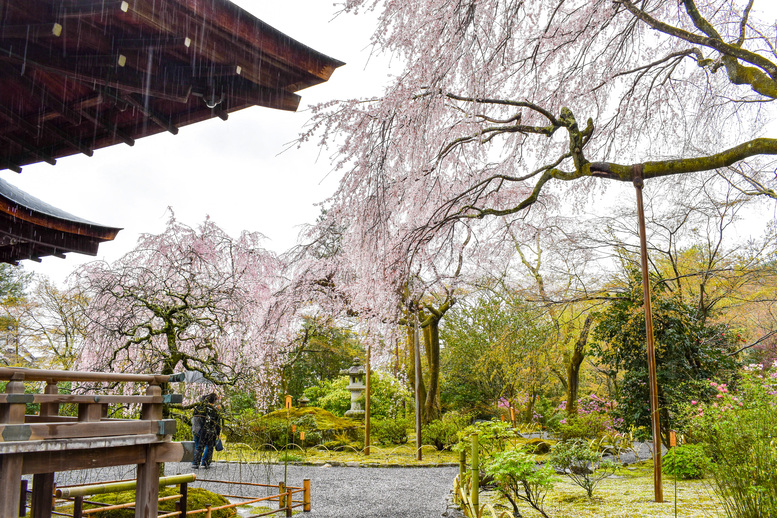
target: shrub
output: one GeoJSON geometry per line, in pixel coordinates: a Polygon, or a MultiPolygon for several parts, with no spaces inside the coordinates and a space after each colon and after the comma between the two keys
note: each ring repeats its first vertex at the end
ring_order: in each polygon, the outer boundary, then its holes
{"type": "Polygon", "coordinates": [[[453,411],[445,414],[441,419],[433,421],[422,427],[422,443],[434,445],[440,451],[449,450],[460,441],[459,432],[466,427],[470,420],[468,415],[459,414],[458,412],[453,411]]]}
{"type": "MultiPolygon", "coordinates": [[[[402,416],[406,406],[412,406],[412,397],[409,391],[395,378],[389,374],[377,371],[373,371],[371,378],[371,404],[370,409],[372,418],[394,418],[402,416]]],[[[348,377],[344,376],[336,379],[324,381],[319,385],[305,389],[304,394],[310,400],[309,405],[323,408],[339,416],[343,416],[350,407],[350,393],[346,388],[349,382],[348,377]]],[[[364,401],[362,396],[361,405],[364,409],[364,401]]]]}
{"type": "Polygon", "coordinates": [[[393,444],[401,445],[407,443],[408,439],[408,435],[407,430],[409,426],[408,420],[402,419],[376,419],[371,421],[371,436],[375,438],[380,444],[388,445],[393,444]]]}
{"type": "Polygon", "coordinates": [[[481,456],[485,461],[499,452],[503,451],[508,445],[512,446],[514,441],[518,436],[508,423],[497,421],[481,421],[465,428],[458,433],[459,441],[453,449],[457,451],[460,451],[469,447],[468,440],[473,434],[477,433],[479,437],[478,441],[480,448],[481,456]]]}
{"type": "Polygon", "coordinates": [[[667,474],[686,480],[691,479],[699,479],[703,478],[704,472],[709,468],[710,460],[704,450],[704,446],[700,444],[686,444],[672,448],[663,456],[662,463],[662,471],[667,474]]]}
{"type": "Polygon", "coordinates": [[[733,518],[752,518],[770,516],[777,516],[777,451],[774,438],[777,434],[777,364],[766,370],[760,365],[752,365],[745,369],[736,389],[732,390],[725,384],[710,382],[710,386],[718,393],[711,403],[692,402],[687,409],[690,434],[697,440],[704,442],[707,452],[714,461],[709,465],[716,493],[721,500],[727,514],[733,518]]]}
{"type": "Polygon", "coordinates": [[[584,440],[576,439],[558,443],[553,448],[551,453],[550,464],[563,471],[575,483],[586,491],[588,498],[592,497],[595,486],[614,472],[616,465],[608,460],[603,460],[600,452],[592,450],[584,440]]]}
{"type": "Polygon", "coordinates": [[[553,487],[554,475],[552,468],[548,465],[539,467],[535,461],[533,456],[526,453],[514,450],[496,453],[490,461],[485,464],[486,475],[492,477],[498,491],[512,504],[514,516],[522,516],[519,509],[519,502],[524,502],[540,513],[543,517],[548,518],[543,506],[547,491],[553,487]]]}
{"type": "Polygon", "coordinates": [[[612,419],[606,414],[595,412],[594,413],[582,414],[559,421],[557,433],[562,441],[567,441],[575,439],[597,439],[601,438],[608,428],[608,424],[612,419]]]}

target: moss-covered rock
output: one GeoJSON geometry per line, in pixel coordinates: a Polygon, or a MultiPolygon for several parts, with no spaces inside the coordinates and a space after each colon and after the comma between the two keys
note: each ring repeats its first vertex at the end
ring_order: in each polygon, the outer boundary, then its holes
{"type": "Polygon", "coordinates": [[[547,442],[538,438],[533,438],[528,440],[522,448],[522,450],[529,454],[538,455],[544,455],[550,452],[552,446],[547,442]]]}
{"type": "Polygon", "coordinates": [[[290,444],[295,444],[302,447],[313,447],[326,442],[336,440],[348,442],[358,439],[358,431],[361,427],[361,422],[347,418],[339,417],[326,410],[315,407],[294,408],[278,410],[261,417],[256,417],[246,423],[229,437],[230,441],[247,443],[256,446],[271,445],[276,448],[283,448],[290,444]],[[300,431],[305,433],[304,442],[300,438],[300,431]],[[292,432],[292,426],[296,426],[296,432],[292,432]]]}

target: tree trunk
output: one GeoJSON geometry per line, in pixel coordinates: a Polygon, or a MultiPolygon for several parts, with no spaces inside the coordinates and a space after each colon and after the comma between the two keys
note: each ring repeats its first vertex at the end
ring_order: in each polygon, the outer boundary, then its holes
{"type": "Polygon", "coordinates": [[[577,405],[579,382],[579,376],[580,368],[585,357],[584,351],[586,346],[593,315],[589,314],[586,319],[577,341],[576,341],[573,352],[567,367],[567,373],[568,377],[566,394],[567,398],[566,410],[569,416],[577,414],[577,405]]]}
{"type": "Polygon", "coordinates": [[[433,318],[424,330],[424,336],[425,346],[427,350],[427,359],[429,371],[429,384],[424,406],[423,417],[424,425],[440,417],[441,413],[439,391],[440,357],[439,332],[439,319],[433,318]]]}
{"type": "MultiPolygon", "coordinates": [[[[415,357],[415,349],[413,328],[412,324],[407,326],[406,325],[407,333],[407,340],[409,355],[411,359],[415,357]]],[[[411,360],[412,361],[407,362],[407,368],[408,372],[407,377],[409,381],[412,392],[415,393],[415,362],[411,360]]],[[[426,388],[424,383],[422,366],[419,365],[420,376],[419,377],[420,383],[419,390],[421,401],[425,402],[427,395],[426,388]]]]}

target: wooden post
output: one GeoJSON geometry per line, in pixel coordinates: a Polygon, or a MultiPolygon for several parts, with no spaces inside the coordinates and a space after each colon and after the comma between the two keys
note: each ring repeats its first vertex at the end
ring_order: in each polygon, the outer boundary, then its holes
{"type": "Polygon", "coordinates": [[[642,188],[644,184],[643,177],[643,164],[638,164],[633,166],[634,185],[636,190],[638,222],[640,237],[641,262],[647,349],[647,356],[650,397],[651,420],[653,437],[654,461],[654,500],[658,503],[663,502],[661,452],[660,422],[659,417],[657,379],[651,301],[646,238],[646,230],[644,214],[642,188]]]}
{"type": "Polygon", "coordinates": [[[303,512],[311,512],[311,483],[310,479],[303,479],[303,512]]]}
{"type": "Polygon", "coordinates": [[[20,494],[19,507],[19,516],[22,517],[26,516],[27,490],[28,492],[28,481],[23,479],[21,482],[20,494]]]}
{"type": "MultiPolygon", "coordinates": [[[[0,461],[0,517],[19,517],[22,467],[23,454],[5,454],[0,461]]],[[[0,404],[0,423],[7,424],[23,424],[25,419],[25,410],[26,406],[24,402],[0,404]]],[[[13,379],[6,385],[6,392],[9,396],[14,395],[22,396],[24,393],[23,374],[14,374],[13,379]]]]}
{"type": "Polygon", "coordinates": [[[293,498],[292,490],[291,488],[287,488],[286,499],[286,509],[285,516],[287,517],[291,517],[292,515],[293,503],[292,496],[293,498]]]}
{"type": "Polygon", "coordinates": [[[211,509],[212,505],[210,504],[206,504],[206,511],[205,518],[212,518],[212,513],[211,509]]]}
{"type": "Polygon", "coordinates": [[[479,437],[477,433],[474,433],[471,440],[472,472],[471,501],[474,509],[477,510],[479,507],[479,446],[479,437]]]}
{"type": "Polygon", "coordinates": [[[278,509],[284,509],[286,506],[285,498],[286,499],[286,483],[282,481],[278,483],[278,488],[279,500],[278,509]]]}
{"type": "Polygon", "coordinates": [[[33,474],[32,501],[32,510],[31,514],[32,518],[51,518],[52,498],[54,490],[54,473],[47,473],[43,474],[33,474]]]}
{"type": "MultiPolygon", "coordinates": [[[[31,513],[32,518],[50,518],[53,505],[54,482],[55,474],[53,473],[33,474],[31,513]]],[[[59,415],[59,403],[42,403],[40,406],[40,414],[41,418],[59,415]]],[[[44,394],[58,394],[58,388],[55,379],[48,379],[44,390],[44,394]]]]}
{"type": "MultiPolygon", "coordinates": [[[[159,481],[160,464],[157,460],[156,445],[151,444],[146,447],[146,458],[144,463],[137,466],[137,480],[136,495],[135,518],[144,518],[158,515],[159,481]]],[[[142,405],[141,419],[154,421],[162,419],[163,408],[161,404],[148,403],[142,405]]],[[[152,396],[162,396],[162,390],[159,385],[149,385],[145,394],[152,396]]]]}
{"type": "MultiPolygon", "coordinates": [[[[59,403],[42,403],[40,406],[40,416],[55,416],[59,414],[59,403]]],[[[59,394],[58,388],[56,382],[52,379],[47,380],[47,384],[44,390],[44,394],[59,394]]]]}
{"type": "Polygon", "coordinates": [[[421,366],[420,353],[418,312],[417,303],[414,302],[414,348],[415,382],[415,414],[416,424],[415,428],[416,434],[416,446],[417,450],[416,455],[416,460],[422,460],[422,442],[421,419],[420,385],[421,381],[420,370],[421,366]]]}
{"type": "Polygon", "coordinates": [[[365,445],[364,452],[365,456],[370,456],[371,417],[371,369],[370,365],[371,361],[371,341],[368,345],[366,357],[366,366],[365,405],[365,445]]]}
{"type": "Polygon", "coordinates": [[[186,512],[188,509],[188,483],[181,483],[179,493],[180,491],[181,496],[178,503],[178,511],[182,512],[182,516],[186,517],[186,512]]]}
{"type": "Polygon", "coordinates": [[[83,504],[84,496],[78,496],[74,498],[74,511],[73,518],[83,518],[83,504]]]}
{"type": "Polygon", "coordinates": [[[459,452],[459,480],[463,482],[464,476],[466,472],[466,452],[467,451],[463,450],[459,452]]]}

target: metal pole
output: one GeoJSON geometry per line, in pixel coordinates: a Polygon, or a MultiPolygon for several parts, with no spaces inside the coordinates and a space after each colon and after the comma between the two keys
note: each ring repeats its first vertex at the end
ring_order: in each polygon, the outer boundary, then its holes
{"type": "Polygon", "coordinates": [[[652,314],[647,252],[645,219],[644,214],[642,188],[644,184],[643,177],[643,164],[633,166],[634,178],[633,182],[636,190],[640,241],[642,277],[646,330],[648,371],[649,380],[651,420],[653,437],[654,461],[654,498],[657,503],[663,502],[663,496],[661,470],[661,448],[660,425],[658,407],[658,395],[652,314]]]}
{"type": "Polygon", "coordinates": [[[420,374],[420,348],[418,326],[419,326],[418,317],[418,310],[417,303],[414,302],[414,354],[415,394],[416,444],[417,452],[416,457],[418,461],[422,460],[422,444],[420,394],[420,385],[421,381],[420,374]]]}
{"type": "Polygon", "coordinates": [[[364,452],[365,456],[370,456],[371,434],[371,369],[370,365],[371,361],[371,341],[368,345],[366,357],[366,375],[365,398],[365,445],[364,452]]]}

